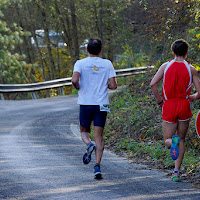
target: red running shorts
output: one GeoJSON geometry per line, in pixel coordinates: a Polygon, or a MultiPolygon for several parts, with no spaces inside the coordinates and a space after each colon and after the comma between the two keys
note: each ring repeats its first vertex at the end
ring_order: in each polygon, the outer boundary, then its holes
{"type": "Polygon", "coordinates": [[[162,119],[167,122],[172,123],[177,123],[179,121],[188,121],[192,116],[191,107],[190,102],[186,99],[180,100],[166,100],[164,103],[162,113],[162,119]]]}

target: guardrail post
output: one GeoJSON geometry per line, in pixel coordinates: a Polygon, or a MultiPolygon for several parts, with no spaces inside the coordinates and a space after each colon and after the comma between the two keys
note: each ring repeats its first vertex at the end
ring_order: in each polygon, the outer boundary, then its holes
{"type": "Polygon", "coordinates": [[[60,95],[64,96],[65,95],[63,87],[59,87],[60,91],[60,95]]]}
{"type": "Polygon", "coordinates": [[[31,92],[32,98],[33,99],[37,99],[35,92],[31,92]]]}
{"type": "Polygon", "coordinates": [[[0,100],[5,100],[4,97],[3,93],[0,93],[0,100]]]}
{"type": "Polygon", "coordinates": [[[127,82],[127,76],[124,76],[124,84],[128,83],[127,82]]]}

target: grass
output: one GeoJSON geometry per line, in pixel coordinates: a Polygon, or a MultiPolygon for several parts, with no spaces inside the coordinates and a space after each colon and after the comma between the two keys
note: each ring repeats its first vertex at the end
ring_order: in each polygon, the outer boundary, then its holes
{"type": "MultiPolygon", "coordinates": [[[[106,146],[114,151],[118,153],[127,155],[131,159],[146,162],[151,165],[157,166],[157,168],[171,170],[174,166],[174,162],[171,158],[168,149],[164,146],[163,142],[162,127],[161,110],[157,105],[154,97],[150,89],[149,85],[154,73],[155,72],[149,72],[148,74],[132,76],[132,81],[129,77],[129,85],[124,89],[112,94],[110,98],[111,113],[109,113],[104,136],[106,146]]],[[[193,176],[200,172],[200,158],[198,157],[200,148],[200,144],[195,129],[195,118],[199,108],[199,102],[197,101],[193,103],[193,117],[191,121],[189,130],[186,139],[186,151],[181,170],[185,174],[189,175],[192,170],[193,176]]],[[[158,89],[161,90],[161,84],[158,89]]]]}

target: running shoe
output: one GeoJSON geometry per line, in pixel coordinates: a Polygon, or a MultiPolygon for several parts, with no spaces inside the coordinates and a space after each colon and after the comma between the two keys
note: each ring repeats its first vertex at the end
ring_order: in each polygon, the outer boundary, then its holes
{"type": "Polygon", "coordinates": [[[98,164],[97,163],[94,167],[94,173],[95,177],[93,178],[98,179],[102,179],[102,173],[101,175],[100,165],[98,164]]]}
{"type": "Polygon", "coordinates": [[[176,160],[178,158],[179,154],[179,150],[178,146],[180,139],[178,135],[174,135],[172,138],[172,144],[170,150],[170,154],[173,160],[176,160]]]}
{"type": "Polygon", "coordinates": [[[88,164],[91,160],[91,155],[95,148],[95,145],[93,143],[89,143],[87,147],[86,152],[83,157],[83,162],[84,164],[88,164]]]}
{"type": "Polygon", "coordinates": [[[173,172],[171,179],[172,181],[176,182],[180,182],[181,181],[180,176],[178,172],[173,172]]]}

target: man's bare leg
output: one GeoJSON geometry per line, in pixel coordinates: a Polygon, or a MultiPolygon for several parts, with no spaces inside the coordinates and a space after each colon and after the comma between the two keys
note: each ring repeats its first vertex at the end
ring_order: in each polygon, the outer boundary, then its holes
{"type": "Polygon", "coordinates": [[[178,123],[169,123],[165,121],[164,120],[162,126],[164,139],[165,145],[168,149],[171,147],[172,143],[172,137],[176,132],[178,127],[178,123]]]}
{"type": "Polygon", "coordinates": [[[100,164],[104,149],[103,134],[104,129],[102,127],[94,126],[94,137],[96,149],[95,153],[96,157],[96,163],[100,164]]]}
{"type": "Polygon", "coordinates": [[[87,145],[91,142],[90,129],[91,128],[86,128],[82,126],[80,126],[81,137],[83,142],[87,145]]]}
{"type": "Polygon", "coordinates": [[[189,127],[189,120],[187,121],[179,121],[178,123],[178,127],[177,134],[178,134],[180,138],[179,147],[179,157],[178,157],[176,161],[175,159],[175,169],[178,169],[179,170],[183,160],[185,151],[185,144],[184,146],[186,134],[189,127]]]}
{"type": "Polygon", "coordinates": [[[87,146],[87,148],[85,154],[83,156],[83,162],[84,164],[88,164],[91,160],[91,155],[95,148],[95,145],[91,142],[90,129],[91,128],[87,128],[80,126],[81,132],[81,137],[83,141],[87,146]]]}

